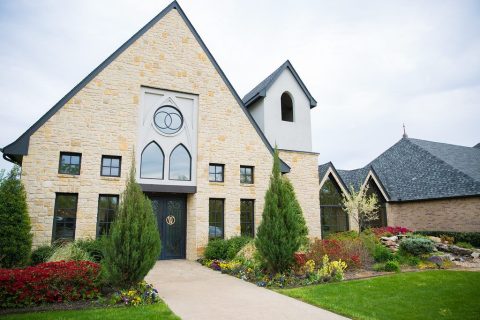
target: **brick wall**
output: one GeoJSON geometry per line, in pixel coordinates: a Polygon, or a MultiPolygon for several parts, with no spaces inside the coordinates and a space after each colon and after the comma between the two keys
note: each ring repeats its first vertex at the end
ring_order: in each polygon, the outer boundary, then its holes
{"type": "Polygon", "coordinates": [[[387,204],[387,215],[388,225],[393,226],[404,226],[414,230],[447,231],[472,232],[480,232],[480,197],[473,197],[471,198],[464,198],[410,202],[400,203],[391,203],[387,204]]]}

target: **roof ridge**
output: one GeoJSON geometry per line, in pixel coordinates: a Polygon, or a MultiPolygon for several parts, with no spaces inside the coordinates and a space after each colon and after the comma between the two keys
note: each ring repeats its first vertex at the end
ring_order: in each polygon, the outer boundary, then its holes
{"type": "Polygon", "coordinates": [[[404,139],[410,140],[427,142],[432,143],[447,145],[451,146],[460,147],[471,149],[475,147],[473,146],[467,146],[450,143],[441,142],[428,140],[421,139],[415,138],[406,138],[404,139]]]}

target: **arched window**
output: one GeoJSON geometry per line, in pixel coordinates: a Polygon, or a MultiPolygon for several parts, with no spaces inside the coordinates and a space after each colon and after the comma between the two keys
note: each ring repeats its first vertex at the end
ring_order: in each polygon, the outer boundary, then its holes
{"type": "Polygon", "coordinates": [[[373,194],[375,194],[377,198],[378,202],[378,212],[377,210],[378,218],[365,224],[367,228],[372,228],[383,227],[387,226],[386,202],[386,200],[375,182],[372,178],[369,178],[368,183],[368,189],[366,194],[369,198],[373,194]]]}
{"type": "Polygon", "coordinates": [[[188,151],[183,144],[180,144],[175,147],[170,156],[170,160],[169,179],[172,180],[191,181],[191,157],[188,151]]]}
{"type": "Polygon", "coordinates": [[[164,163],[164,154],[160,146],[156,142],[152,141],[146,146],[142,152],[141,156],[140,175],[141,178],[154,179],[163,179],[164,163]]]}
{"type": "Polygon", "coordinates": [[[349,229],[348,216],[342,207],[342,194],[340,189],[332,175],[329,175],[327,179],[322,186],[320,192],[320,210],[321,216],[322,238],[326,238],[329,234],[346,231],[349,229]]]}
{"type": "Polygon", "coordinates": [[[288,92],[284,92],[281,96],[281,105],[282,121],[294,122],[293,115],[293,102],[291,97],[289,93],[288,92]]]}

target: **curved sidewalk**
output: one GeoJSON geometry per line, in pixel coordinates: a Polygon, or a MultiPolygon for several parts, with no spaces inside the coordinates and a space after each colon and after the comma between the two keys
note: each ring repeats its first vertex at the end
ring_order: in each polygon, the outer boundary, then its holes
{"type": "Polygon", "coordinates": [[[206,268],[195,262],[183,260],[158,261],[146,277],[146,281],[153,284],[158,290],[161,297],[176,314],[184,320],[223,319],[236,320],[263,319],[267,320],[272,319],[278,320],[287,319],[299,320],[320,319],[348,319],[341,316],[269,290],[230,276],[206,268]]]}

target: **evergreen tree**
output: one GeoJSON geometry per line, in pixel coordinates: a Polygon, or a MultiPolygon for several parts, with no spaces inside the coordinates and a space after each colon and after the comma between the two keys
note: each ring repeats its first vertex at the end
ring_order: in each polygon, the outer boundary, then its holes
{"type": "Polygon", "coordinates": [[[301,245],[306,243],[308,231],[305,222],[301,208],[296,198],[293,187],[287,177],[282,177],[280,170],[280,161],[277,150],[275,150],[274,157],[274,161],[269,188],[266,193],[262,221],[258,229],[255,244],[258,251],[268,271],[273,273],[287,271],[294,263],[294,253],[299,249],[301,245]]]}
{"type": "Polygon", "coordinates": [[[111,233],[106,242],[106,246],[104,263],[107,279],[113,284],[117,286],[127,288],[143,280],[146,275],[154,265],[160,255],[161,243],[156,221],[150,200],[145,196],[140,187],[135,180],[135,174],[134,165],[133,163],[127,183],[126,188],[122,196],[117,216],[111,227],[111,233]]]}
{"type": "Polygon", "coordinates": [[[28,263],[32,244],[31,224],[27,209],[26,194],[23,184],[19,178],[20,170],[18,166],[14,166],[5,178],[1,173],[0,176],[0,267],[7,268],[22,266],[28,263]]]}

